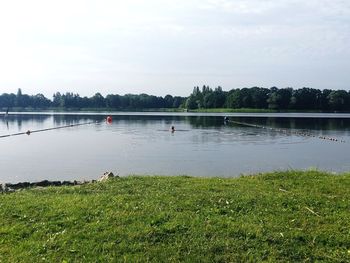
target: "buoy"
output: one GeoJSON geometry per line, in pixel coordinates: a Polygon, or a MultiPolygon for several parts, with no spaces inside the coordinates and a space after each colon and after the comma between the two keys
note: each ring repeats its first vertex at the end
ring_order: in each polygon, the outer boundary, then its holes
{"type": "Polygon", "coordinates": [[[26,134],[29,135],[30,135],[31,131],[29,130],[27,130],[26,134]]]}
{"type": "Polygon", "coordinates": [[[112,117],[111,116],[107,116],[106,121],[109,125],[110,124],[112,123],[112,117]]]}

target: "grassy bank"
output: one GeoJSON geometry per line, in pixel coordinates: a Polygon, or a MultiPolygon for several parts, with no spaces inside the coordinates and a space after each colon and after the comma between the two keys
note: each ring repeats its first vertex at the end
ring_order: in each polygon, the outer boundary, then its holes
{"type": "Polygon", "coordinates": [[[0,194],[0,262],[72,262],[151,261],[155,262],[170,261],[204,262],[271,261],[291,262],[310,261],[343,262],[350,260],[350,174],[336,175],[313,171],[303,172],[290,171],[230,179],[181,177],[136,177],[116,178],[106,182],[79,186],[40,188],[25,190],[13,193],[0,194]]]}

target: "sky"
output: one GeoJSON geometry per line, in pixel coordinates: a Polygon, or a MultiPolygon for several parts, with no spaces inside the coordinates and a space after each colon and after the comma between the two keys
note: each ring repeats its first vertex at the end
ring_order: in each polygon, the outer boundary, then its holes
{"type": "Polygon", "coordinates": [[[16,93],[20,87],[25,94],[41,93],[50,98],[56,91],[77,93],[83,96],[91,96],[99,91],[102,95],[112,94],[143,93],[161,96],[168,94],[187,97],[195,86],[208,85],[213,88],[220,86],[225,90],[256,86],[269,88],[273,86],[298,88],[305,87],[321,89],[350,89],[350,1],[346,0],[151,0],[30,0],[0,0],[0,93],[16,93]]]}

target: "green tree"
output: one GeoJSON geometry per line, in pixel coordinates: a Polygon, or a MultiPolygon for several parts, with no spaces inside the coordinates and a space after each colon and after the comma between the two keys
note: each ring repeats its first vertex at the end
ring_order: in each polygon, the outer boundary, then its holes
{"type": "Polygon", "coordinates": [[[349,104],[349,94],[344,90],[337,90],[331,92],[328,97],[329,101],[330,108],[333,110],[338,111],[344,111],[347,107],[348,102],[349,104]]]}
{"type": "Polygon", "coordinates": [[[44,96],[44,95],[40,93],[33,96],[32,97],[32,106],[35,108],[46,108],[50,106],[51,105],[51,101],[44,96]]]}
{"type": "Polygon", "coordinates": [[[315,89],[308,88],[304,87],[304,88],[296,90],[293,90],[293,93],[291,99],[291,107],[292,109],[305,110],[317,109],[318,101],[316,94],[317,94],[317,90],[315,89]]]}
{"type": "Polygon", "coordinates": [[[221,86],[219,86],[214,90],[213,95],[214,93],[214,107],[217,108],[223,108],[225,104],[226,100],[226,95],[223,91],[221,86]]]}
{"type": "Polygon", "coordinates": [[[291,88],[281,89],[277,89],[276,87],[272,87],[270,90],[270,92],[267,100],[269,109],[277,109],[275,110],[287,109],[289,108],[293,90],[291,88]]]}
{"type": "Polygon", "coordinates": [[[256,87],[252,87],[250,92],[251,94],[251,100],[252,104],[251,106],[252,108],[261,109],[266,109],[267,107],[267,103],[269,91],[269,89],[256,87]]]}
{"type": "Polygon", "coordinates": [[[175,96],[174,98],[172,107],[174,108],[178,108],[182,106],[184,107],[183,103],[184,104],[186,100],[186,99],[182,97],[178,96],[175,96]]]}
{"type": "Polygon", "coordinates": [[[55,92],[57,93],[53,94],[53,101],[52,103],[54,107],[62,107],[64,106],[62,102],[62,96],[60,92],[55,92]]]}
{"type": "Polygon", "coordinates": [[[4,93],[0,96],[0,107],[5,108],[13,107],[15,106],[16,96],[15,94],[11,93],[12,94],[4,93]]]}
{"type": "Polygon", "coordinates": [[[106,105],[104,97],[99,93],[96,93],[91,99],[91,103],[93,107],[100,108],[105,107],[106,105]]]}
{"type": "Polygon", "coordinates": [[[22,92],[23,91],[19,88],[17,92],[17,93],[15,101],[15,106],[17,107],[21,107],[25,106],[23,104],[22,96],[23,98],[22,92]]]}
{"type": "Polygon", "coordinates": [[[168,94],[168,96],[167,94],[164,98],[164,107],[167,108],[172,108],[174,103],[174,99],[173,96],[172,96],[168,94]]]}
{"type": "Polygon", "coordinates": [[[197,105],[196,99],[195,97],[191,95],[191,96],[188,97],[186,101],[185,106],[188,109],[197,109],[198,107],[198,103],[197,105]]]}
{"type": "Polygon", "coordinates": [[[228,108],[242,108],[242,101],[241,90],[239,89],[235,89],[230,91],[226,101],[226,104],[228,108]]]}

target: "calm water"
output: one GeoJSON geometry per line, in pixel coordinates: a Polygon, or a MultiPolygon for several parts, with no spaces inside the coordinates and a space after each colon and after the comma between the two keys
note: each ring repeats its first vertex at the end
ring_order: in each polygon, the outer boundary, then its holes
{"type": "Polygon", "coordinates": [[[119,175],[138,174],[178,175],[183,174],[198,176],[229,176],[275,170],[315,168],[338,172],[350,170],[350,115],[329,114],[230,114],[231,120],[297,131],[301,130],[320,136],[334,137],[345,141],[345,143],[333,142],[316,138],[285,134],[277,131],[244,126],[232,123],[223,124],[223,114],[179,114],[121,113],[113,115],[113,124],[106,124],[104,120],[107,114],[50,114],[26,113],[28,114],[10,114],[7,119],[0,115],[0,135],[88,122],[95,122],[92,124],[54,130],[27,135],[13,136],[0,139],[0,182],[10,182],[47,180],[71,180],[96,179],[107,170],[119,175]],[[171,133],[169,129],[173,124],[178,131],[171,133]]]}

